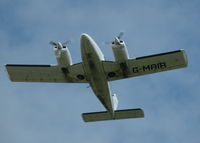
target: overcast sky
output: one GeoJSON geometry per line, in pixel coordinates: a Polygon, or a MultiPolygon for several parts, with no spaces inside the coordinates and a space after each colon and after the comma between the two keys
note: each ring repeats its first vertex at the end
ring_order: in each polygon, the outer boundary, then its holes
{"type": "Polygon", "coordinates": [[[200,143],[200,123],[200,86],[199,82],[200,78],[200,68],[199,64],[200,58],[200,0],[194,0],[109,0],[28,0],[0,0],[0,143],[162,143],[200,143]],[[145,113],[145,119],[135,119],[89,123],[82,122],[81,114],[87,112],[105,111],[87,84],[36,83],[18,83],[10,82],[3,64],[56,64],[53,48],[49,43],[51,40],[63,42],[69,40],[73,41],[69,48],[74,63],[81,62],[80,49],[80,37],[81,33],[88,33],[97,43],[102,50],[107,60],[114,60],[111,47],[102,44],[107,41],[111,41],[121,31],[125,31],[124,38],[131,58],[181,49],[185,49],[188,55],[189,65],[187,68],[118,81],[111,83],[112,91],[118,95],[119,103],[119,109],[142,108],[145,113]]]}

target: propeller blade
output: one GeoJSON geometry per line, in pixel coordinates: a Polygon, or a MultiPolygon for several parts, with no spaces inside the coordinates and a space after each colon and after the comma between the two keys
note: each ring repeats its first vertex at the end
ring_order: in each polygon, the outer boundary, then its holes
{"type": "Polygon", "coordinates": [[[73,41],[69,40],[61,44],[64,46],[66,46],[72,43],[72,42],[73,41]]]}
{"type": "Polygon", "coordinates": [[[124,34],[124,32],[120,32],[118,36],[117,35],[118,39],[122,39],[121,38],[124,34]]]}
{"type": "Polygon", "coordinates": [[[50,41],[50,43],[51,45],[56,46],[58,44],[56,42],[50,41]]]}
{"type": "Polygon", "coordinates": [[[108,41],[104,42],[103,41],[103,45],[112,45],[112,42],[108,41]]]}

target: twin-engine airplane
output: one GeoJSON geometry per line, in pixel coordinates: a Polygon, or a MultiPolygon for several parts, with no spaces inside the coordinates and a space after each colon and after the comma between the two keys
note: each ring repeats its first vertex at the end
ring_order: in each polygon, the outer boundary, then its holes
{"type": "Polygon", "coordinates": [[[83,113],[82,116],[84,121],[87,122],[110,120],[133,118],[140,118],[144,117],[144,113],[142,109],[117,110],[118,102],[116,94],[112,94],[110,89],[109,82],[111,81],[123,79],[138,76],[175,69],[182,68],[187,66],[187,59],[186,54],[184,50],[179,50],[170,52],[147,56],[131,59],[129,57],[127,49],[124,42],[121,38],[122,34],[116,37],[112,43],[112,48],[115,59],[115,61],[105,61],[103,53],[93,39],[85,33],[81,35],[80,46],[81,49],[82,63],[72,64],[71,56],[69,51],[65,44],[52,42],[50,43],[56,47],[54,49],[58,65],[23,65],[9,64],[5,65],[11,81],[18,82],[45,82],[68,83],[89,83],[92,89],[96,96],[107,110],[103,112],[83,113]]]}

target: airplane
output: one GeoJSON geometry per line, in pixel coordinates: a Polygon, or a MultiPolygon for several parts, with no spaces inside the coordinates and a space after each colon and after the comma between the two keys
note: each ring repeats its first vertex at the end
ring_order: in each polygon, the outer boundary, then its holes
{"type": "Polygon", "coordinates": [[[124,119],[137,118],[144,118],[144,112],[141,108],[135,109],[117,110],[118,104],[118,100],[116,94],[113,94],[111,91],[109,82],[122,79],[160,72],[176,69],[180,68],[187,67],[188,63],[186,52],[183,50],[179,50],[135,58],[130,59],[125,43],[121,38],[124,33],[121,33],[115,37],[113,42],[109,43],[111,44],[115,60],[113,61],[106,61],[102,52],[99,47],[93,39],[87,34],[83,32],[80,39],[80,48],[81,52],[82,62],[74,64],[72,62],[71,55],[67,47],[67,43],[55,42],[51,41],[50,43],[54,46],[55,55],[57,60],[57,65],[33,65],[5,64],[10,80],[14,82],[42,82],[65,83],[88,83],[96,96],[103,105],[105,107],[106,111],[99,112],[83,113],[82,117],[85,122],[90,122],[112,120],[124,119]]]}

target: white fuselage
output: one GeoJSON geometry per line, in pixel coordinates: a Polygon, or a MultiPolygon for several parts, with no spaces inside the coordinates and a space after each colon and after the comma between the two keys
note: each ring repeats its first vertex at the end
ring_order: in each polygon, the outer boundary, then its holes
{"type": "Polygon", "coordinates": [[[87,80],[88,80],[91,87],[93,91],[97,97],[108,111],[111,113],[115,112],[114,111],[114,108],[112,94],[110,89],[109,84],[106,78],[106,75],[105,75],[102,63],[103,60],[104,62],[104,56],[102,52],[94,41],[90,36],[86,34],[82,34],[81,37],[81,54],[84,68],[87,80]]]}

